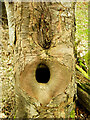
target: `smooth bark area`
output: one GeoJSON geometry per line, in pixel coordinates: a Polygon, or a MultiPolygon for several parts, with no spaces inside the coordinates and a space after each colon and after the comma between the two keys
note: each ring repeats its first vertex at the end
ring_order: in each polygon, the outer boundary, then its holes
{"type": "MultiPolygon", "coordinates": [[[[75,79],[74,78],[75,70],[74,49],[73,51],[74,45],[75,21],[75,5],[73,2],[69,3],[64,3],[40,2],[20,2],[10,3],[6,2],[6,7],[8,18],[9,31],[9,35],[13,45],[14,51],[15,74],[16,84],[15,83],[16,89],[16,118],[59,118],[61,117],[66,118],[70,118],[71,113],[74,108],[74,102],[73,100],[76,93],[75,79]],[[41,77],[39,73],[39,76],[38,74],[40,81],[39,83],[36,79],[36,71],[39,64],[43,64],[45,68],[45,66],[47,66],[50,72],[50,77],[47,83],[43,82],[43,77],[45,77],[43,72],[41,72],[41,77]]],[[[43,66],[39,66],[39,70],[43,68],[43,66]]],[[[47,77],[47,72],[45,72],[45,73],[47,77]]]]}
{"type": "Polygon", "coordinates": [[[8,24],[9,28],[9,38],[11,45],[12,47],[15,39],[15,25],[14,12],[14,3],[5,2],[6,9],[7,13],[8,24]]]}

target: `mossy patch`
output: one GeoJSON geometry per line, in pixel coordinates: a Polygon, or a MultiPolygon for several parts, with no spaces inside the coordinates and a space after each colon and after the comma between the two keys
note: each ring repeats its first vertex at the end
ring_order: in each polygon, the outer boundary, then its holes
{"type": "Polygon", "coordinates": [[[75,110],[73,109],[70,113],[70,118],[75,118],[75,110]]]}

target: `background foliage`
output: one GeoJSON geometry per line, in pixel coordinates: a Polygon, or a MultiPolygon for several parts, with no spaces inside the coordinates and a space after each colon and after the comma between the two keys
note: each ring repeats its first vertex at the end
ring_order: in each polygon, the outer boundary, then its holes
{"type": "Polygon", "coordinates": [[[75,38],[76,36],[75,45],[76,54],[77,58],[77,63],[78,61],[79,66],[83,67],[83,68],[87,73],[88,69],[88,56],[89,58],[88,53],[88,2],[77,2],[76,5],[76,9],[75,13],[76,17],[76,31],[75,38]]]}

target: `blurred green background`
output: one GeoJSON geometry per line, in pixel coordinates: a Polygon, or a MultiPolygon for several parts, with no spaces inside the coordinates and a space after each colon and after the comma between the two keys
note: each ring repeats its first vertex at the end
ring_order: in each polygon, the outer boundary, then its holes
{"type": "Polygon", "coordinates": [[[76,30],[75,39],[76,37],[75,42],[75,51],[77,58],[77,64],[81,67],[87,72],[88,72],[88,56],[89,58],[88,53],[88,2],[77,2],[76,5],[75,15],[76,17],[76,30]]]}

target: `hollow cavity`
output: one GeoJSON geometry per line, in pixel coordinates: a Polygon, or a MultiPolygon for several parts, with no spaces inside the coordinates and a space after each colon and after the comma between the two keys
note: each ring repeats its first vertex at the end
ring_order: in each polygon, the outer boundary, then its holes
{"type": "Polygon", "coordinates": [[[37,82],[42,83],[47,83],[49,81],[50,77],[50,71],[47,65],[46,65],[42,63],[41,63],[37,66],[35,75],[37,82]]]}

